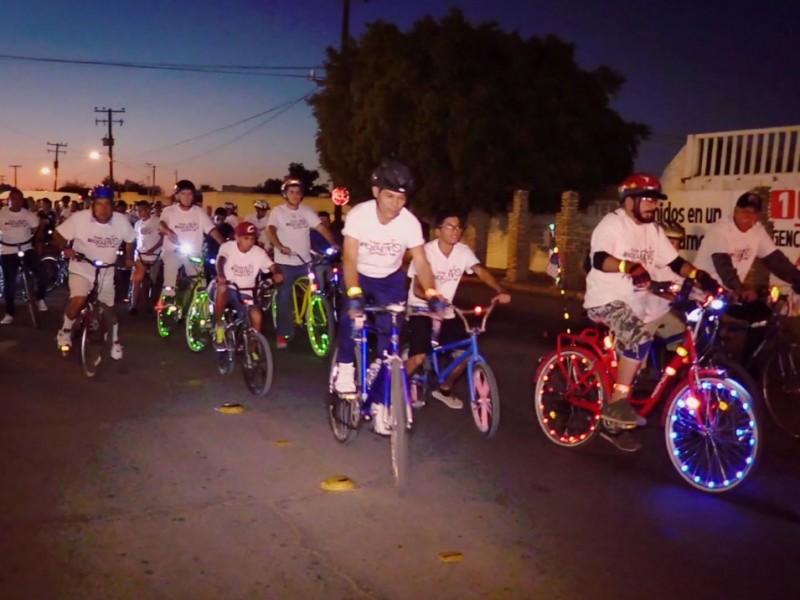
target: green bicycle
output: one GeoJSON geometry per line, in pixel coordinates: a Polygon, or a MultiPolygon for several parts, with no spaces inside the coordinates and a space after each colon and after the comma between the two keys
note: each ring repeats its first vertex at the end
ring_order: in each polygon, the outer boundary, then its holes
{"type": "Polygon", "coordinates": [[[210,344],[212,324],[210,302],[207,292],[207,282],[203,267],[204,257],[189,257],[190,262],[197,267],[197,274],[190,276],[185,275],[179,277],[174,298],[169,298],[163,294],[156,308],[157,312],[157,318],[156,322],[159,335],[163,338],[169,338],[185,316],[185,330],[187,345],[191,351],[200,352],[208,348],[210,344]]]}

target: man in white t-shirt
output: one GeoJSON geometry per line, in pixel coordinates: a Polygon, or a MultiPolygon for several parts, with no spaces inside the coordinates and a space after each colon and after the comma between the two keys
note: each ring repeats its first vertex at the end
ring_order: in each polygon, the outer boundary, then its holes
{"type": "Polygon", "coordinates": [[[257,243],[269,253],[272,246],[271,246],[267,229],[268,225],[269,217],[268,213],[270,209],[268,203],[264,200],[259,200],[254,203],[255,212],[246,217],[245,221],[252,223],[257,227],[257,243]]]}
{"type": "Polygon", "coordinates": [[[132,286],[130,314],[134,315],[138,313],[138,307],[140,303],[140,294],[142,282],[149,268],[149,275],[153,281],[157,280],[160,252],[163,242],[163,237],[160,231],[160,218],[154,214],[151,205],[145,200],[136,201],[135,207],[138,218],[134,225],[134,229],[136,236],[135,263],[132,279],[132,286]]]}
{"type": "Polygon", "coordinates": [[[19,245],[37,236],[43,226],[41,219],[34,213],[24,207],[25,201],[23,194],[18,188],[12,188],[8,195],[8,205],[0,209],[0,257],[4,282],[3,294],[7,313],[0,322],[1,326],[13,323],[16,311],[15,303],[17,272],[21,260],[35,274],[37,283],[36,294],[39,309],[42,313],[48,310],[45,302],[46,282],[39,258],[30,243],[19,245]],[[19,252],[23,252],[23,256],[19,257],[19,252]]]}
{"type": "Polygon", "coordinates": [[[226,209],[227,215],[225,219],[225,222],[235,229],[238,224],[239,224],[240,220],[237,213],[238,208],[236,204],[232,202],[225,202],[223,206],[226,209]]]}
{"type": "MultiPolygon", "coordinates": [[[[775,276],[791,284],[795,291],[800,291],[800,272],[785,255],[775,245],[769,234],[759,220],[762,207],[761,197],[754,193],[748,192],[738,198],[731,217],[721,219],[708,228],[698,250],[695,263],[698,267],[706,270],[721,282],[726,289],[734,291],[741,303],[728,306],[727,314],[735,318],[755,322],[767,319],[770,315],[770,309],[758,300],[756,292],[743,284],[756,258],[775,276]]],[[[763,330],[751,329],[747,333],[743,356],[748,357],[754,352],[763,336],[763,330]]]]}
{"type": "MultiPolygon", "coordinates": [[[[232,305],[239,314],[243,314],[245,306],[240,302],[240,298],[253,298],[259,273],[272,273],[275,283],[282,281],[282,275],[263,249],[256,244],[257,236],[256,226],[243,220],[236,228],[236,239],[222,244],[217,255],[217,277],[209,287],[209,297],[215,298],[215,346],[224,349],[225,333],[222,318],[226,305],[232,305]]],[[[260,307],[250,306],[251,323],[256,330],[260,332],[262,317],[260,307]]]]}
{"type": "MultiPolygon", "coordinates": [[[[499,303],[509,303],[510,297],[486,268],[482,266],[470,247],[460,241],[463,230],[463,223],[459,215],[453,211],[444,211],[437,216],[435,226],[439,237],[424,245],[424,251],[433,273],[438,293],[447,303],[452,303],[463,274],[474,274],[497,294],[496,298],[499,303]]],[[[409,357],[405,367],[409,375],[422,365],[426,355],[432,351],[431,341],[434,323],[430,317],[411,314],[408,323],[409,357]]],[[[445,313],[438,338],[440,344],[445,345],[463,340],[468,336],[462,322],[450,307],[445,313]]],[[[461,409],[463,402],[452,393],[453,386],[466,366],[465,362],[453,371],[442,385],[431,394],[452,409],[461,409]]],[[[407,274],[412,281],[408,295],[408,308],[427,308],[427,302],[424,298],[424,289],[416,277],[416,268],[412,263],[407,274]]]]}
{"type": "Polygon", "coordinates": [[[198,267],[189,258],[201,256],[205,235],[210,235],[220,246],[225,240],[216,229],[211,219],[201,207],[194,204],[196,189],[190,180],[182,180],[176,183],[174,196],[177,201],[163,209],[160,220],[160,232],[163,236],[163,250],[161,255],[164,272],[164,283],[163,296],[168,302],[174,299],[178,269],[182,266],[188,276],[196,275],[198,267]]]}
{"type": "MultiPolygon", "coordinates": [[[[614,428],[628,429],[645,423],[628,401],[634,377],[651,344],[655,330],[660,324],[658,319],[646,323],[643,319],[648,303],[648,286],[655,269],[667,267],[682,277],[695,279],[704,290],[715,291],[718,285],[709,274],[696,268],[680,257],[665,235],[663,229],[655,223],[655,210],[658,202],[667,198],[657,178],[646,174],[635,174],[625,179],[619,187],[619,195],[622,206],[602,219],[592,233],[590,253],[592,267],[587,276],[584,305],[591,320],[607,325],[614,335],[621,353],[616,380],[610,400],[602,407],[603,420],[614,428]]],[[[624,439],[616,439],[615,444],[622,449],[634,451],[639,448],[639,443],[626,435],[624,439]]],[[[611,434],[603,431],[604,437],[611,434]]]]}
{"type": "MultiPolygon", "coordinates": [[[[393,161],[385,161],[378,166],[371,176],[373,199],[357,205],[348,213],[343,232],[344,238],[342,262],[347,300],[339,322],[337,372],[335,382],[335,391],[340,394],[355,394],[355,345],[352,337],[353,321],[363,319],[365,297],[371,297],[378,306],[405,302],[407,295],[405,282],[406,276],[401,267],[405,252],[409,251],[418,278],[433,312],[443,313],[443,305],[435,286],[435,281],[423,247],[424,242],[420,222],[405,206],[408,197],[414,190],[413,176],[406,166],[393,161]]],[[[376,315],[376,327],[378,331],[378,357],[390,348],[391,321],[389,315],[376,315]]],[[[376,433],[387,434],[383,404],[375,403],[373,407],[374,412],[373,426],[376,433]]]]}
{"type": "MultiPolygon", "coordinates": [[[[54,240],[67,258],[71,259],[69,265],[69,279],[70,299],[65,311],[63,325],[57,336],[57,344],[62,351],[68,350],[71,345],[71,332],[75,320],[85,304],[86,299],[94,284],[96,270],[93,262],[98,261],[103,264],[115,264],[118,257],[117,251],[121,244],[125,243],[124,264],[132,269],[135,234],[127,216],[113,211],[114,191],[105,186],[96,186],[93,191],[90,209],[77,212],[56,228],[54,240]],[[79,254],[92,263],[77,259],[79,254]],[[71,248],[64,247],[71,242],[71,248]]],[[[118,336],[118,320],[113,310],[114,298],[114,267],[99,269],[98,281],[100,302],[108,308],[113,320],[111,357],[117,361],[123,357],[123,349],[118,336]]]]}
{"type": "Polygon", "coordinates": [[[274,260],[280,267],[284,280],[277,292],[277,349],[286,348],[289,337],[293,330],[294,324],[292,310],[292,295],[294,283],[298,278],[307,275],[307,267],[303,264],[310,261],[310,232],[313,228],[321,234],[333,245],[332,233],[322,224],[315,211],[302,204],[304,189],[301,180],[289,178],[282,183],[281,192],[286,202],[270,211],[267,228],[268,235],[274,249],[274,260]]]}

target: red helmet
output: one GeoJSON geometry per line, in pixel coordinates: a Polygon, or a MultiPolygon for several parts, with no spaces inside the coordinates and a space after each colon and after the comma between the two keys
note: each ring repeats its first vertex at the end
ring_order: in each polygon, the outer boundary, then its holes
{"type": "Polygon", "coordinates": [[[667,199],[667,195],[662,192],[661,184],[658,178],[653,175],[642,173],[638,173],[629,176],[620,184],[618,191],[620,200],[624,200],[625,197],[629,196],[637,198],[646,198],[662,200],[667,199]]]}

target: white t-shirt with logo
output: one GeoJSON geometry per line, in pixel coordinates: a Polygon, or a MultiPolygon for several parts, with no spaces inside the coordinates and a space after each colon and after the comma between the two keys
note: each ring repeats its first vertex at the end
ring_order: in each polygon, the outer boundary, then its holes
{"type": "MultiPolygon", "coordinates": [[[[310,229],[316,228],[321,222],[315,211],[309,207],[301,204],[294,210],[287,205],[283,204],[272,209],[269,214],[268,225],[276,227],[278,240],[284,245],[302,257],[306,261],[310,261],[310,229]]],[[[275,248],[275,260],[276,264],[293,265],[302,265],[302,261],[297,256],[283,254],[280,250],[275,248]]]]}
{"type": "MultiPolygon", "coordinates": [[[[0,209],[0,239],[5,243],[19,243],[30,239],[34,230],[39,226],[40,220],[36,214],[24,208],[17,212],[14,212],[7,206],[0,209]]],[[[18,250],[27,251],[33,247],[30,243],[19,247],[2,245],[0,248],[0,254],[5,255],[16,254],[18,250]]]]}
{"type": "MultiPolygon", "coordinates": [[[[153,214],[148,220],[139,220],[134,224],[134,228],[136,235],[136,250],[141,253],[148,251],[159,242],[161,236],[159,232],[160,218],[153,214]]],[[[142,257],[145,260],[153,260],[156,258],[151,255],[146,255],[142,257]]]]}
{"type": "Polygon", "coordinates": [[[266,228],[269,221],[269,212],[267,212],[263,218],[259,219],[256,212],[249,215],[244,220],[253,224],[256,226],[259,237],[266,228]]]}
{"type": "MultiPolygon", "coordinates": [[[[473,274],[472,268],[480,262],[470,247],[463,243],[459,242],[455,244],[449,256],[445,256],[439,245],[439,240],[432,240],[424,245],[424,250],[434,276],[437,290],[442,297],[448,302],[452,302],[463,274],[473,274]]],[[[427,308],[427,301],[418,297],[414,292],[413,282],[408,295],[408,306],[413,307],[427,308]]],[[[408,275],[410,279],[416,276],[416,269],[413,261],[409,268],[408,275]]],[[[452,308],[448,308],[444,318],[452,318],[455,314],[452,308]]]]}
{"type": "Polygon", "coordinates": [[[699,248],[693,264],[698,268],[706,271],[720,283],[723,283],[713,265],[712,254],[724,253],[729,255],[740,280],[743,282],[751,268],[756,257],[764,258],[778,249],[761,223],[756,223],[752,228],[745,232],[739,230],[732,218],[728,217],[720,220],[708,228],[699,248]]]}
{"type": "MultiPolygon", "coordinates": [[[[642,264],[653,278],[658,269],[666,267],[679,256],[661,227],[654,223],[641,224],[628,217],[623,208],[619,209],[606,215],[595,228],[591,237],[591,251],[593,260],[594,253],[603,251],[618,259],[642,264]]],[[[597,307],[616,301],[622,301],[631,307],[635,315],[642,319],[646,318],[650,292],[646,290],[636,290],[629,275],[617,272],[607,273],[592,267],[586,278],[585,308],[597,307]]]]}
{"type": "MultiPolygon", "coordinates": [[[[114,212],[108,223],[101,223],[94,218],[91,210],[84,210],[76,213],[57,227],[56,231],[67,241],[72,241],[72,249],[84,255],[91,261],[100,261],[106,264],[116,263],[118,249],[123,242],[130,243],[135,242],[135,233],[126,215],[114,212]]],[[[70,260],[69,271],[92,279],[94,275],[94,267],[82,261],[70,260]]]]}
{"type": "Polygon", "coordinates": [[[178,237],[178,245],[174,244],[166,234],[164,238],[164,252],[174,252],[181,245],[188,245],[191,256],[199,256],[202,250],[204,238],[214,227],[213,222],[203,209],[198,206],[193,206],[184,211],[180,205],[174,204],[163,209],[160,220],[166,224],[178,237]]]}
{"type": "Polygon", "coordinates": [[[405,208],[401,209],[400,214],[386,225],[379,222],[377,212],[377,201],[373,199],[357,205],[350,210],[345,221],[343,235],[355,238],[359,243],[357,262],[357,269],[360,274],[375,278],[384,278],[400,269],[405,251],[424,244],[421,225],[417,218],[405,208]]]}
{"type": "Polygon", "coordinates": [[[234,240],[226,242],[220,246],[217,261],[224,257],[225,261],[223,268],[224,274],[227,280],[235,284],[241,290],[254,288],[256,284],[256,277],[260,271],[264,273],[269,271],[273,263],[264,250],[255,244],[248,252],[241,252],[238,247],[237,242],[234,240]]]}

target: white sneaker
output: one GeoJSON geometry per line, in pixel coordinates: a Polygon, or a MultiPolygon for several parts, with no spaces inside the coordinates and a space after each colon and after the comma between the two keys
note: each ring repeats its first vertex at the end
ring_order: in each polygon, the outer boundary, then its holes
{"type": "Polygon", "coordinates": [[[59,349],[61,349],[64,347],[71,347],[72,341],[72,334],[71,330],[65,329],[61,329],[57,334],[57,338],[56,338],[59,349]]]}
{"type": "Polygon", "coordinates": [[[123,347],[119,341],[117,341],[112,344],[111,348],[110,353],[111,358],[115,360],[121,360],[123,357],[123,347]]]}
{"type": "Polygon", "coordinates": [[[0,325],[6,325],[11,324],[14,322],[14,318],[10,315],[6,314],[0,321],[0,325]]]}
{"type": "Polygon", "coordinates": [[[380,435],[387,436],[391,434],[391,431],[388,425],[387,420],[388,416],[386,407],[382,404],[375,403],[371,405],[371,409],[373,420],[373,431],[380,435]]]}
{"type": "Polygon", "coordinates": [[[460,409],[463,407],[463,403],[461,400],[451,393],[448,395],[444,394],[440,389],[437,389],[432,392],[432,396],[445,404],[452,409],[460,409]]]}
{"type": "Polygon", "coordinates": [[[355,368],[353,363],[337,363],[337,374],[334,386],[335,390],[338,394],[353,394],[356,392],[355,379],[355,368]]]}
{"type": "Polygon", "coordinates": [[[39,312],[46,312],[48,311],[48,307],[44,299],[38,301],[38,308],[39,312]]]}

